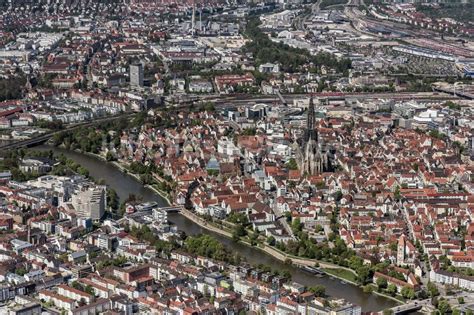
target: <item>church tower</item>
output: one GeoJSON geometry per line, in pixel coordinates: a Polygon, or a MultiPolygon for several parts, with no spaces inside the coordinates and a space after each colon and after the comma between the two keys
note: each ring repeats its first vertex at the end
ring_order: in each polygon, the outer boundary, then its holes
{"type": "Polygon", "coordinates": [[[406,254],[405,250],[406,246],[406,240],[405,235],[401,235],[397,243],[397,265],[401,265],[404,263],[406,254]]]}
{"type": "Polygon", "coordinates": [[[306,127],[303,138],[302,147],[302,151],[299,158],[299,163],[301,171],[301,174],[315,175],[320,174],[329,168],[327,155],[323,153],[322,145],[319,139],[315,124],[316,121],[315,116],[315,109],[313,99],[311,97],[308,109],[306,127]]]}
{"type": "Polygon", "coordinates": [[[315,129],[315,111],[313,99],[311,96],[310,100],[308,110],[306,126],[304,139],[305,143],[309,142],[312,139],[316,141],[317,141],[317,132],[315,129]]]}

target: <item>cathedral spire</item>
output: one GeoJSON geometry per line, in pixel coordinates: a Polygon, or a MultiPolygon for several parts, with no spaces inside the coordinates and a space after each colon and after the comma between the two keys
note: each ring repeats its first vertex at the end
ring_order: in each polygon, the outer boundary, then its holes
{"type": "Polygon", "coordinates": [[[314,128],[315,119],[314,114],[314,106],[313,97],[311,97],[309,103],[307,119],[307,130],[313,130],[314,128]]]}
{"type": "Polygon", "coordinates": [[[329,170],[331,166],[328,153],[324,145],[319,141],[316,127],[315,108],[313,98],[312,96],[309,101],[306,126],[300,146],[296,153],[298,166],[300,169],[302,175],[317,175],[329,170]]]}
{"type": "Polygon", "coordinates": [[[314,106],[313,97],[311,97],[309,103],[308,111],[307,115],[307,119],[306,132],[305,141],[313,140],[317,141],[317,133],[315,127],[315,110],[314,106]]]}

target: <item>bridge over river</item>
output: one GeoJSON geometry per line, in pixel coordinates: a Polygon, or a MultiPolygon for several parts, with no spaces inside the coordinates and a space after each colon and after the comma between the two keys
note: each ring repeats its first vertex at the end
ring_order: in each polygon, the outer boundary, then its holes
{"type": "Polygon", "coordinates": [[[424,299],[426,300],[415,301],[400,305],[392,307],[390,309],[394,315],[400,314],[408,314],[416,312],[422,310],[423,308],[427,309],[428,308],[432,308],[431,301],[430,299],[424,299]]]}

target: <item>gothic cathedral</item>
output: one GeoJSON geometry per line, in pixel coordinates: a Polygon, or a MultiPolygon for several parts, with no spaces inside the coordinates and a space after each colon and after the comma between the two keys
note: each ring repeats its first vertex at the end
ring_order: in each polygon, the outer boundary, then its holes
{"type": "Polygon", "coordinates": [[[306,128],[297,148],[296,153],[296,157],[299,169],[301,170],[301,174],[313,175],[317,175],[330,170],[330,162],[328,154],[324,149],[323,141],[319,139],[317,130],[315,126],[315,109],[312,97],[310,99],[307,116],[307,121],[306,128]]]}

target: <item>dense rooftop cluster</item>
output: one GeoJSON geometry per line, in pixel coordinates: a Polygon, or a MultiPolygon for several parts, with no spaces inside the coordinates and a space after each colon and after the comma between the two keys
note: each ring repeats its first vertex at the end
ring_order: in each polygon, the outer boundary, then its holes
{"type": "Polygon", "coordinates": [[[0,313],[98,314],[357,314],[377,308],[372,305],[360,305],[325,293],[324,286],[306,286],[291,279],[296,270],[312,280],[330,275],[343,285],[359,286],[367,298],[371,292],[406,303],[385,312],[436,311],[442,314],[472,314],[474,283],[474,110],[472,23],[461,10],[472,8],[472,4],[431,4],[415,5],[390,1],[354,0],[290,1],[245,3],[228,1],[13,0],[0,2],[0,289],[0,313]],[[163,198],[148,200],[133,194],[118,196],[114,183],[91,177],[87,168],[57,152],[85,154],[115,166],[163,198]],[[253,266],[251,257],[243,257],[213,237],[179,230],[175,219],[183,217],[204,231],[219,235],[235,247],[246,246],[281,263],[280,271],[264,265],[253,266]],[[47,142],[54,151],[26,149],[47,142]]]}

